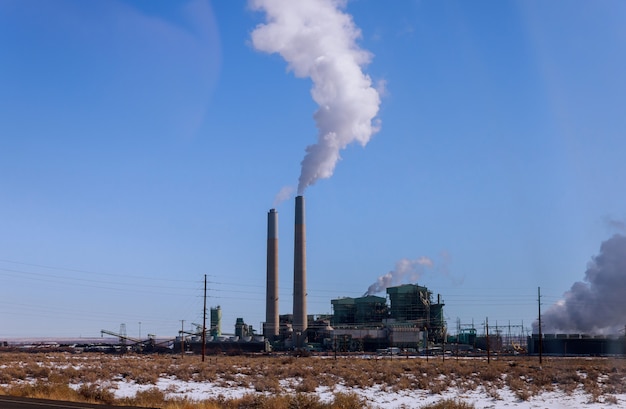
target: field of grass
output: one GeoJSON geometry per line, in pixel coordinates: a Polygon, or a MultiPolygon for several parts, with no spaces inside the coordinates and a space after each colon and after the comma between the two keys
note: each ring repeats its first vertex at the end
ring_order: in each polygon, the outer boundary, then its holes
{"type": "Polygon", "coordinates": [[[336,360],[330,357],[252,356],[231,356],[208,357],[204,363],[199,356],[155,355],[126,355],[120,356],[86,353],[0,353],[0,394],[53,399],[176,409],[249,408],[377,408],[362,391],[375,390],[382,394],[421,390],[431,396],[443,396],[437,402],[422,406],[418,404],[400,407],[449,408],[473,408],[473,404],[443,397],[448,392],[479,391],[494,402],[501,400],[503,392],[514,395],[517,401],[524,402],[544,393],[557,392],[565,396],[583,392],[587,403],[618,404],[618,396],[626,394],[626,363],[625,359],[585,358],[545,358],[541,367],[536,357],[501,357],[488,363],[485,359],[428,359],[340,357],[336,360]],[[178,387],[156,387],[163,380],[185,384],[210,384],[213,390],[241,392],[237,395],[226,392],[201,397],[185,395],[178,387]],[[119,385],[130,385],[138,387],[132,396],[120,396],[119,385]]]}

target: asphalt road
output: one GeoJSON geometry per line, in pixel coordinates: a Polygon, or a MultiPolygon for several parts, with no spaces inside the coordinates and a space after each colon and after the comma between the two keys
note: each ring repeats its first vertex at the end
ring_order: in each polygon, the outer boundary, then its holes
{"type": "Polygon", "coordinates": [[[73,402],[58,401],[37,399],[26,398],[6,396],[0,396],[0,409],[136,409],[135,407],[99,405],[73,402]]]}

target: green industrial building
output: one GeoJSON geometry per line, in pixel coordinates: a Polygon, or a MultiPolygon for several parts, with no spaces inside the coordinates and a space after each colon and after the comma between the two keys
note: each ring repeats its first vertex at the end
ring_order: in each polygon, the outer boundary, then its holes
{"type": "Polygon", "coordinates": [[[444,304],[438,295],[435,303],[433,299],[433,293],[425,287],[413,283],[387,288],[388,302],[387,298],[370,295],[357,298],[348,297],[330,300],[333,308],[332,325],[338,334],[349,334],[356,338],[365,333],[368,340],[372,338],[371,330],[378,329],[377,335],[386,339],[377,341],[377,345],[382,345],[415,347],[426,342],[440,343],[445,339],[446,327],[443,311],[444,304]]]}

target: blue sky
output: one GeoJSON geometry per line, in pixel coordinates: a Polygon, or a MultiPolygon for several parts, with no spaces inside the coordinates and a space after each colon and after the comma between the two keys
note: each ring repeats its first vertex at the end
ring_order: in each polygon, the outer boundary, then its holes
{"type": "MultiPolygon", "coordinates": [[[[98,336],[101,329],[117,330],[125,322],[129,334],[148,333],[174,337],[182,323],[201,322],[203,277],[208,274],[208,304],[222,306],[224,331],[232,333],[237,316],[258,329],[265,316],[265,275],[266,215],[282,187],[297,185],[305,150],[317,137],[310,78],[297,78],[280,56],[256,50],[250,35],[266,16],[243,1],[158,1],[0,0],[0,338],[31,336],[98,336]]],[[[357,143],[345,148],[331,178],[319,180],[307,189],[308,313],[330,313],[332,297],[361,296],[376,279],[393,269],[399,260],[429,257],[433,266],[422,269],[418,282],[443,296],[448,324],[481,322],[530,326],[537,314],[537,287],[541,287],[545,308],[558,300],[583,273],[602,242],[621,230],[625,219],[626,127],[626,4],[619,1],[397,1],[352,0],[341,8],[361,31],[357,46],[371,53],[371,61],[361,68],[381,93],[380,128],[364,147],[357,143]]],[[[293,197],[276,205],[280,226],[280,313],[291,313],[293,265],[293,197]]]]}

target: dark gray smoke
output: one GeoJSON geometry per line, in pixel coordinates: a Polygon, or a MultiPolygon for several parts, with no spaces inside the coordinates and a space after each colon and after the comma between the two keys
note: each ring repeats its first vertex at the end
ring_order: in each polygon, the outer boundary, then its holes
{"type": "MultiPolygon", "coordinates": [[[[600,254],[594,257],[588,265],[585,275],[584,281],[574,283],[569,291],[565,293],[563,299],[552,306],[542,315],[542,332],[547,333],[556,333],[560,332],[573,333],[616,334],[626,326],[626,236],[617,234],[601,244],[600,254]]],[[[536,321],[533,326],[534,332],[539,328],[536,321]]]]}
{"type": "Polygon", "coordinates": [[[613,231],[617,232],[626,233],[626,223],[624,220],[616,219],[612,217],[606,217],[605,220],[605,224],[613,231]]]}

